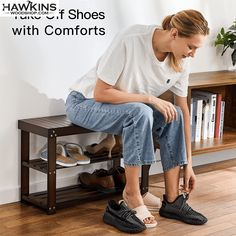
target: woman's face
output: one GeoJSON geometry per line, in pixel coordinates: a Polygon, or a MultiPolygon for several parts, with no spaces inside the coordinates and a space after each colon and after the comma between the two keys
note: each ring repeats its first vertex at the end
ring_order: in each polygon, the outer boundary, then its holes
{"type": "Polygon", "coordinates": [[[188,38],[184,37],[180,37],[177,32],[172,32],[171,38],[172,36],[171,48],[172,52],[176,58],[180,59],[183,58],[190,57],[194,57],[196,50],[202,46],[206,36],[199,34],[194,35],[188,38]]]}

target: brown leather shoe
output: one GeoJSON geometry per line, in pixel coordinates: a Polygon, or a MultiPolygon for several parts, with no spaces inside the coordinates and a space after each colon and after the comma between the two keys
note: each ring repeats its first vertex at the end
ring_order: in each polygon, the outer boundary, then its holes
{"type": "Polygon", "coordinates": [[[102,192],[108,193],[109,192],[114,192],[115,190],[115,185],[114,181],[113,176],[109,174],[107,170],[101,169],[97,170],[95,170],[92,174],[87,172],[84,172],[79,175],[79,180],[81,183],[82,187],[83,187],[94,190],[98,190],[102,192]]]}
{"type": "Polygon", "coordinates": [[[118,188],[122,188],[122,189],[124,188],[126,183],[125,170],[123,167],[119,166],[118,167],[114,167],[108,170],[108,173],[113,176],[114,181],[115,183],[115,187],[118,188]]]}

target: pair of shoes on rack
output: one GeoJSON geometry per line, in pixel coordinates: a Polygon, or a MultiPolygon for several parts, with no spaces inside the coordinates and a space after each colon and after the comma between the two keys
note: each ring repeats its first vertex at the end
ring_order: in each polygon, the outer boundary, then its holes
{"type": "MultiPolygon", "coordinates": [[[[72,167],[77,165],[78,164],[89,164],[90,162],[90,158],[84,155],[83,149],[82,148],[79,144],[71,143],[59,143],[59,141],[56,145],[56,164],[66,167],[72,167]]],[[[40,158],[45,161],[48,161],[48,155],[47,144],[43,146],[39,152],[40,154],[40,158]]]]}
{"type": "Polygon", "coordinates": [[[202,225],[206,223],[208,221],[206,217],[200,213],[192,209],[186,202],[189,198],[189,194],[185,193],[183,193],[176,198],[174,202],[168,202],[165,195],[163,195],[163,198],[162,205],[159,211],[160,216],[168,218],[173,219],[179,220],[188,224],[195,225],[202,225]]]}
{"type": "Polygon", "coordinates": [[[112,155],[112,153],[120,153],[122,149],[122,147],[120,137],[112,134],[108,134],[106,138],[103,139],[100,143],[96,144],[92,144],[85,147],[86,151],[91,154],[97,155],[106,154],[108,153],[108,157],[111,157],[112,155]]]}
{"type": "Polygon", "coordinates": [[[122,201],[122,202],[118,204],[113,200],[109,200],[105,212],[103,216],[103,220],[105,223],[113,226],[121,231],[128,233],[139,233],[145,230],[146,228],[145,224],[137,218],[135,214],[136,212],[128,208],[126,204],[122,201]]]}
{"type": "Polygon", "coordinates": [[[102,169],[96,170],[92,173],[84,172],[79,175],[79,180],[81,184],[82,187],[94,190],[97,190],[105,193],[114,192],[118,189],[123,188],[125,185],[125,173],[124,168],[120,167],[114,168],[112,168],[109,170],[102,169]]]}

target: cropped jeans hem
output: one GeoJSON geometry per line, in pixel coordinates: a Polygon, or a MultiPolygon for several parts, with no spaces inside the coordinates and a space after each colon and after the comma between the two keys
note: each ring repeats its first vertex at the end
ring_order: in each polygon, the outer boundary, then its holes
{"type": "Polygon", "coordinates": [[[163,167],[163,171],[165,172],[169,171],[169,170],[174,168],[178,166],[182,167],[183,166],[189,163],[186,161],[182,161],[180,162],[173,163],[167,167],[163,167]]]}
{"type": "Polygon", "coordinates": [[[156,160],[152,161],[147,162],[149,161],[144,162],[140,163],[142,162],[137,163],[133,163],[131,164],[124,161],[124,165],[129,166],[134,166],[135,167],[136,166],[149,165],[159,162],[156,160]]]}

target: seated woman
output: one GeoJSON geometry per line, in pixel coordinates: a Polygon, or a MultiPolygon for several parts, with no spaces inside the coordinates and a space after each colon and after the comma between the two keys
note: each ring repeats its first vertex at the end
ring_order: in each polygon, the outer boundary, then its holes
{"type": "Polygon", "coordinates": [[[123,151],[126,179],[126,185],[123,192],[123,197],[129,208],[135,209],[139,218],[144,222],[147,227],[155,227],[157,223],[155,219],[144,205],[143,199],[140,193],[139,180],[140,166],[156,163],[153,144],[153,136],[160,145],[160,151],[165,180],[165,191],[160,212],[161,216],[180,220],[190,224],[203,224],[208,220],[203,215],[195,211],[186,203],[189,193],[195,188],[196,178],[192,168],[191,151],[190,118],[187,103],[188,80],[189,74],[189,57],[194,57],[197,49],[202,46],[204,40],[209,33],[208,24],[201,13],[195,10],[183,10],[176,14],[167,16],[162,22],[162,26],[150,25],[134,25],[118,34],[92,70],[82,77],[72,86],[72,90],[67,99],[66,108],[68,118],[75,124],[92,130],[121,135],[123,142],[123,151]],[[170,89],[175,95],[176,106],[157,97],[170,89]],[[183,194],[179,193],[180,167],[184,167],[184,177],[183,194]]]}

